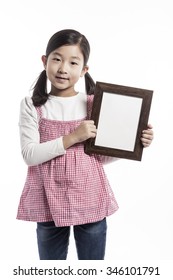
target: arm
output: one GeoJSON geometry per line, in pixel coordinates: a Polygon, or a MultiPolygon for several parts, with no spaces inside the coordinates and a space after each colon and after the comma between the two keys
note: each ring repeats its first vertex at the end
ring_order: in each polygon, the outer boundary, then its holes
{"type": "Polygon", "coordinates": [[[37,112],[30,98],[26,98],[21,102],[20,113],[20,118],[19,123],[20,135],[21,149],[24,160],[26,164],[32,166],[40,164],[52,159],[58,156],[65,154],[66,150],[67,149],[76,143],[84,141],[91,137],[95,137],[96,133],[96,129],[93,121],[84,121],[75,131],[68,135],[49,141],[40,144],[40,137],[38,127],[39,129],[38,122],[38,117],[37,112]]]}
{"type": "Polygon", "coordinates": [[[30,98],[26,98],[22,100],[20,108],[20,116],[19,123],[20,137],[21,149],[24,160],[25,161],[27,165],[35,165],[40,164],[49,160],[57,156],[65,154],[65,150],[63,146],[63,143],[62,138],[60,138],[50,141],[44,143],[40,143],[40,137],[38,129],[38,117],[36,109],[35,109],[30,98]]]}
{"type": "Polygon", "coordinates": [[[65,149],[66,149],[75,144],[78,143],[82,142],[90,138],[94,138],[96,135],[96,126],[94,125],[94,121],[90,120],[86,120],[88,121],[83,121],[76,129],[75,131],[70,134],[63,137],[63,144],[65,149]]]}

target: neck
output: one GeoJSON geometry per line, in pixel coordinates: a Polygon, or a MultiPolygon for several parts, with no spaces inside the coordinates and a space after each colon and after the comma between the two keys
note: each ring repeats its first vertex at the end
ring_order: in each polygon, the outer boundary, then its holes
{"type": "Polygon", "coordinates": [[[62,97],[68,97],[77,95],[77,92],[73,89],[75,88],[64,89],[66,90],[60,90],[56,88],[52,88],[50,92],[50,95],[62,97]]]}

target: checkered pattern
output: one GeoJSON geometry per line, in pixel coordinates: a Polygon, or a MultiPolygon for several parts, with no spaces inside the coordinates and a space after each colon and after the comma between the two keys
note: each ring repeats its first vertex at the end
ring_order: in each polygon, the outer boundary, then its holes
{"type": "MultiPolygon", "coordinates": [[[[118,209],[118,206],[111,189],[102,166],[101,157],[94,155],[90,156],[84,153],[84,146],[82,142],[73,146],[67,150],[65,155],[56,157],[55,158],[40,165],[29,167],[26,181],[19,205],[17,218],[22,220],[42,222],[55,220],[54,221],[57,226],[65,226],[89,223],[95,222],[103,219],[103,218],[112,214],[118,209]]],[[[40,116],[39,130],[41,142],[48,141],[70,133],[84,120],[70,121],[59,121],[44,119],[41,115],[41,108],[38,108],[38,112],[40,116]]],[[[88,117],[90,114],[92,106],[93,96],[88,96],[88,117]]]]}

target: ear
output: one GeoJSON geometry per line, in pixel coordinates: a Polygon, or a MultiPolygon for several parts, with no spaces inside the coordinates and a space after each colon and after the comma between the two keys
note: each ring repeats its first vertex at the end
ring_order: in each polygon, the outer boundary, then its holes
{"type": "Polygon", "coordinates": [[[87,66],[88,65],[84,66],[81,72],[80,78],[81,77],[83,77],[86,73],[87,71],[88,73],[89,67],[87,66]]]}
{"type": "Polygon", "coordinates": [[[43,63],[44,68],[46,69],[47,59],[47,58],[44,54],[41,58],[41,59],[43,63]]]}

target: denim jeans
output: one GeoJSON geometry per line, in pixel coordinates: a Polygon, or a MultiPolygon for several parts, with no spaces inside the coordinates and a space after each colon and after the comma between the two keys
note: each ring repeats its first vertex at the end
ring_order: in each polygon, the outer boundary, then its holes
{"type": "MultiPolygon", "coordinates": [[[[81,260],[104,260],[106,241],[106,233],[107,229],[106,218],[101,221],[93,223],[86,224],[73,226],[75,242],[77,251],[78,259],[81,260]]],[[[64,227],[56,227],[53,221],[51,222],[47,222],[37,223],[37,236],[38,248],[40,260],[66,260],[67,258],[69,241],[70,231],[70,226],[64,227]]]]}

